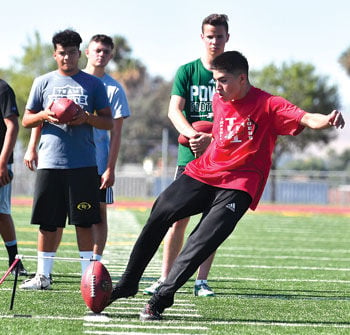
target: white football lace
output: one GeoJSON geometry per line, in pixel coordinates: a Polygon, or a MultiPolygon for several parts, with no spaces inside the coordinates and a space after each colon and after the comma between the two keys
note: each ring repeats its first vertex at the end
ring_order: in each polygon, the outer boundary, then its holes
{"type": "Polygon", "coordinates": [[[90,293],[92,298],[95,297],[95,293],[96,275],[92,275],[91,278],[91,280],[90,285],[91,285],[90,289],[90,293]]]}

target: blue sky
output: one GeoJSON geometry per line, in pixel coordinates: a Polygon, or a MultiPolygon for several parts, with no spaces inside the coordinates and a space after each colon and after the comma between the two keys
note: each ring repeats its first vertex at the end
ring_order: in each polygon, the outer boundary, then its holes
{"type": "Polygon", "coordinates": [[[0,20],[2,27],[1,40],[0,67],[6,67],[14,56],[20,56],[29,38],[33,38],[34,31],[38,31],[44,42],[51,43],[51,37],[55,32],[70,27],[78,31],[86,42],[94,33],[119,34],[126,38],[133,50],[133,56],[139,58],[147,67],[151,74],[159,74],[168,79],[172,78],[178,66],[199,57],[203,50],[200,33],[202,19],[210,13],[224,13],[228,15],[231,37],[225,50],[238,50],[245,54],[252,69],[259,69],[271,63],[279,64],[283,62],[298,61],[312,63],[316,68],[316,72],[320,75],[329,77],[329,83],[338,85],[344,112],[350,117],[350,80],[338,63],[339,56],[350,46],[350,0],[296,0],[292,1],[270,0],[251,0],[247,1],[227,0],[179,0],[175,1],[157,0],[106,0],[102,1],[78,0],[49,2],[41,0],[7,1],[1,5],[0,20]]]}

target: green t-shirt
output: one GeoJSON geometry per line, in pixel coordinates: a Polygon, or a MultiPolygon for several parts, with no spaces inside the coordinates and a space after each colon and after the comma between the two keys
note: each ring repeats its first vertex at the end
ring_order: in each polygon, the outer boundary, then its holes
{"type": "MultiPolygon", "coordinates": [[[[196,60],[184,65],[179,68],[176,74],[172,88],[171,95],[177,95],[182,97],[186,100],[183,114],[190,123],[201,120],[212,121],[213,119],[212,106],[212,99],[215,92],[215,84],[212,72],[206,69],[203,65],[201,59],[196,60]]],[[[191,150],[188,148],[179,144],[178,149],[178,166],[184,166],[195,158],[191,150]]]]}

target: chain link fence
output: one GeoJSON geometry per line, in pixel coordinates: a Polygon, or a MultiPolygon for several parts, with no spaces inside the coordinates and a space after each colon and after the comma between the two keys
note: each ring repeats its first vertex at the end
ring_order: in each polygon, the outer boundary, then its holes
{"type": "MultiPolygon", "coordinates": [[[[334,205],[341,205],[350,206],[350,171],[306,171],[284,170],[276,170],[271,172],[261,200],[265,202],[334,205]]],[[[116,181],[114,187],[114,193],[116,197],[141,198],[155,197],[167,186],[172,182],[175,172],[175,167],[167,167],[165,171],[156,170],[152,173],[146,172],[142,165],[131,165],[118,166],[116,172],[116,181]]],[[[25,196],[32,197],[34,190],[35,172],[31,171],[25,166],[23,161],[24,151],[19,144],[15,149],[14,177],[12,185],[12,193],[13,197],[25,196]]]]}

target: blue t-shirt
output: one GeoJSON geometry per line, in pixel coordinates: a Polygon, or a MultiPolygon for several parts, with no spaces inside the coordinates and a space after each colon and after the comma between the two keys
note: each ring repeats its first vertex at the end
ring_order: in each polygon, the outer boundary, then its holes
{"type": "MultiPolygon", "coordinates": [[[[126,118],[130,116],[130,112],[127,100],[126,95],[121,84],[114,79],[110,75],[105,74],[101,79],[105,87],[112,111],[112,115],[114,119],[122,118],[126,118]]],[[[106,130],[94,128],[93,130],[96,147],[96,157],[99,175],[102,175],[105,171],[107,167],[108,158],[109,152],[109,142],[110,144],[109,132],[106,130]]]]}
{"type": "MultiPolygon", "coordinates": [[[[41,133],[38,155],[38,169],[69,169],[96,166],[95,147],[93,136],[93,127],[87,124],[83,124],[78,126],[71,126],[64,124],[55,124],[44,121],[41,133]]],[[[52,101],[62,97],[66,97],[76,102],[82,108],[90,113],[105,108],[109,106],[108,98],[103,83],[97,78],[82,71],[73,76],[64,76],[58,73],[58,71],[53,71],[35,79],[27,102],[26,109],[35,112],[39,112],[49,106],[52,101]]]]}

